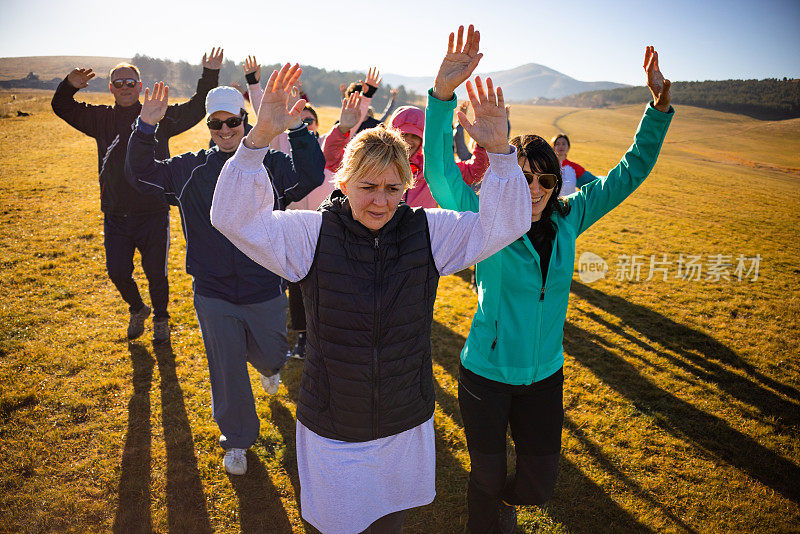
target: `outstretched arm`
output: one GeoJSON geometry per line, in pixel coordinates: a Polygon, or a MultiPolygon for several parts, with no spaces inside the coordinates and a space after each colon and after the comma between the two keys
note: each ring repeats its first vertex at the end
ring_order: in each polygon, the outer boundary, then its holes
{"type": "Polygon", "coordinates": [[[653,100],[648,106],[640,123],[632,144],[617,166],[610,171],[607,176],[598,178],[585,186],[576,194],[570,197],[570,212],[566,218],[575,226],[578,235],[584,231],[627,198],[645,179],[654,167],[674,113],[670,105],[670,82],[662,75],[658,63],[658,55],[652,46],[647,46],[645,54],[644,68],[647,76],[647,84],[653,96],[653,100]]]}
{"type": "Polygon", "coordinates": [[[103,115],[112,111],[106,106],[97,106],[76,101],[73,96],[81,89],[87,87],[90,80],[95,77],[95,73],[90,69],[81,68],[72,70],[64,80],[60,83],[55,92],[51,104],[52,108],[55,114],[74,128],[91,137],[98,137],[100,133],[100,125],[103,115]]]}
{"type": "MultiPolygon", "coordinates": [[[[468,133],[481,145],[487,147],[491,164],[483,185],[477,213],[471,211],[457,212],[442,210],[427,210],[430,226],[431,246],[435,262],[441,274],[449,274],[488,257],[520,237],[530,226],[531,208],[530,191],[517,160],[515,151],[508,145],[503,96],[500,87],[495,91],[491,79],[487,79],[485,88],[480,77],[475,78],[475,89],[468,81],[467,91],[475,112],[475,122],[470,122],[463,113],[459,113],[459,121],[468,133]]],[[[442,146],[448,153],[450,162],[454,162],[450,146],[442,146]]],[[[462,189],[468,187],[461,181],[459,185],[462,189]]],[[[452,127],[452,119],[447,119],[446,123],[452,127]]]]}
{"type": "Polygon", "coordinates": [[[162,127],[167,126],[169,136],[177,135],[192,128],[205,117],[205,100],[209,91],[217,86],[223,59],[223,48],[212,48],[211,54],[204,54],[202,61],[203,70],[202,75],[198,81],[195,94],[186,102],[170,106],[165,113],[165,120],[162,127]]]}
{"type": "Polygon", "coordinates": [[[361,96],[357,91],[347,97],[342,99],[342,104],[339,121],[338,125],[335,125],[326,137],[323,146],[323,151],[326,163],[326,168],[335,173],[341,164],[345,148],[350,139],[350,131],[359,120],[361,96]]]}
{"type": "Polygon", "coordinates": [[[296,63],[293,67],[286,63],[280,71],[272,71],[260,105],[256,124],[244,140],[234,156],[226,162],[218,179],[211,208],[211,223],[235,245],[256,262],[290,281],[298,281],[306,275],[312,264],[322,220],[322,213],[297,210],[286,212],[273,210],[274,199],[272,182],[263,162],[269,144],[275,136],[298,118],[305,102],[302,98],[289,109],[287,104],[291,90],[302,71],[296,63]]]}
{"type": "Polygon", "coordinates": [[[258,113],[261,100],[263,96],[263,90],[260,84],[260,66],[257,62],[255,56],[248,56],[245,61],[243,67],[248,87],[248,92],[250,101],[256,114],[258,113]]]}
{"type": "Polygon", "coordinates": [[[158,194],[178,194],[190,175],[191,167],[187,167],[187,160],[194,156],[190,154],[162,161],[155,158],[155,133],[156,127],[168,108],[168,100],[169,88],[161,82],[154,84],[152,95],[149,89],[145,89],[144,101],[136,127],[128,142],[125,170],[125,178],[133,188],[143,193],[158,194]]]}

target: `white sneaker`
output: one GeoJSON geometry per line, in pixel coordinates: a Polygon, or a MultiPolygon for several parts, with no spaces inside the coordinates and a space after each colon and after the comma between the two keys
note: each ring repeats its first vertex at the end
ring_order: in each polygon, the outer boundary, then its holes
{"type": "Polygon", "coordinates": [[[280,384],[280,376],[278,371],[274,375],[270,376],[266,376],[261,374],[260,378],[262,386],[267,394],[272,395],[278,393],[280,384]]]}
{"type": "Polygon", "coordinates": [[[231,448],[226,451],[223,462],[224,468],[229,474],[236,475],[243,475],[247,472],[246,450],[239,448],[231,448]]]}

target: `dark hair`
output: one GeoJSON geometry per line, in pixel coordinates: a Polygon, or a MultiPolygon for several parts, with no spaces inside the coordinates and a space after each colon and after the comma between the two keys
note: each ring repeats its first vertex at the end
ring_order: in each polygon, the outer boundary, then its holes
{"type": "Polygon", "coordinates": [[[570,210],[569,202],[558,198],[562,187],[561,167],[557,157],[551,145],[540,136],[532,134],[514,136],[509,143],[517,149],[518,158],[526,158],[533,172],[556,175],[557,181],[542,215],[542,219],[549,219],[554,211],[562,216],[566,216],[570,210]]]}
{"type": "Polygon", "coordinates": [[[310,105],[312,104],[307,103],[303,109],[310,112],[314,118],[315,122],[319,122],[317,113],[315,109],[310,105]]]}
{"type": "Polygon", "coordinates": [[[567,142],[568,148],[571,148],[571,144],[569,139],[567,135],[566,134],[562,132],[553,137],[550,144],[554,146],[557,141],[562,138],[567,142]]]}
{"type": "Polygon", "coordinates": [[[352,82],[347,88],[345,92],[345,97],[349,97],[352,93],[357,92],[361,92],[362,88],[362,86],[360,83],[352,82]]]}

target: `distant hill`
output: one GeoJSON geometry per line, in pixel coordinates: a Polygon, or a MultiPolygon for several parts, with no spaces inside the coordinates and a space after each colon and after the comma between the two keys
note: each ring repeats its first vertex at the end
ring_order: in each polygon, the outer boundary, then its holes
{"type": "MultiPolygon", "coordinates": [[[[601,90],[628,87],[624,84],[604,81],[592,82],[586,82],[580,81],[542,65],[531,63],[507,70],[484,73],[480,73],[482,77],[490,76],[496,85],[501,85],[507,101],[525,101],[536,98],[558,98],[588,91],[601,90]]],[[[408,89],[424,95],[432,85],[435,77],[410,77],[393,74],[385,74],[383,78],[385,82],[395,85],[403,85],[408,89]]],[[[462,89],[458,96],[466,96],[462,89]]]]}
{"type": "Polygon", "coordinates": [[[118,63],[131,60],[126,58],[95,56],[31,56],[27,57],[0,57],[0,80],[20,79],[26,77],[30,72],[34,72],[42,80],[49,80],[55,78],[63,79],[69,71],[76,67],[85,67],[94,69],[98,76],[105,77],[111,68],[118,63]]]}
{"type": "MultiPolygon", "coordinates": [[[[671,89],[672,103],[688,105],[714,110],[741,114],[764,120],[780,120],[800,117],[800,79],[765,79],[763,80],[733,80],[690,82],[673,82],[671,89]]],[[[648,102],[652,97],[647,87],[625,87],[611,90],[586,92],[557,99],[532,99],[527,103],[596,108],[648,102]]]]}

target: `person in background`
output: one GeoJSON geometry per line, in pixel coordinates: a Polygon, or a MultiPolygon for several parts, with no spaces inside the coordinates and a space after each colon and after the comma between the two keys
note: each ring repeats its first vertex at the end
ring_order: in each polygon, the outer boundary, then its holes
{"type": "MultiPolygon", "coordinates": [[[[286,360],[286,300],[282,280],[244,254],[211,225],[210,212],[214,190],[221,170],[234,153],[245,133],[243,121],[245,103],[241,93],[233,87],[219,87],[209,92],[206,101],[207,125],[216,145],[210,149],[187,153],[162,161],[155,154],[156,143],[154,134],[167,109],[168,88],[159,82],[154,88],[152,98],[147,91],[136,128],[128,143],[127,179],[133,187],[147,194],[166,195],[175,199],[180,211],[187,245],[186,270],[193,278],[194,304],[208,360],[214,418],[220,429],[220,445],[225,451],[223,464],[227,472],[234,475],[244,474],[247,468],[246,451],[259,436],[259,423],[247,368],[248,362],[260,372],[262,385],[268,394],[277,393],[280,379],[279,371],[286,360]]],[[[317,141],[299,120],[290,126],[291,156],[275,151],[266,151],[260,163],[272,177],[273,188],[271,192],[274,208],[279,211],[291,202],[300,200],[323,182],[324,159],[317,141]]]]}
{"type": "MultiPolygon", "coordinates": [[[[307,327],[306,314],[302,292],[301,285],[295,282],[288,282],[289,312],[292,327],[297,334],[296,343],[287,355],[291,358],[301,360],[305,358],[307,336],[306,331],[307,327]]],[[[301,200],[290,204],[288,209],[309,210],[317,210],[320,206],[333,192],[336,186],[333,179],[334,174],[326,165],[325,172],[325,182],[301,200]]],[[[360,111],[360,93],[355,92],[343,100],[339,120],[336,128],[341,128],[346,132],[355,125],[359,117],[360,111]]],[[[312,132],[317,132],[318,126],[316,111],[307,103],[301,112],[300,116],[303,121],[312,132]]],[[[329,151],[335,149],[339,151],[330,157],[340,160],[343,158],[344,146],[336,147],[332,144],[328,147],[329,151]]],[[[323,148],[328,134],[324,134],[317,139],[323,148]]]]}
{"type": "MultiPolygon", "coordinates": [[[[307,352],[298,394],[296,445],[302,516],[323,533],[400,533],[407,510],[430,503],[435,495],[434,383],[431,356],[431,324],[438,278],[490,255],[517,238],[528,227],[531,207],[527,185],[503,130],[502,92],[482,92],[474,123],[464,127],[490,153],[491,165],[486,175],[478,213],[415,209],[402,202],[403,191],[413,183],[406,144],[395,129],[372,128],[359,133],[348,146],[337,179],[338,188],[319,211],[272,212],[271,179],[259,161],[272,138],[298,117],[304,101],[286,109],[293,79],[300,74],[298,65],[271,74],[255,126],[221,174],[212,205],[211,222],[250,257],[289,280],[300,281],[309,314],[307,352]]],[[[451,144],[432,158],[453,157],[451,144]]]]}
{"type": "MultiPolygon", "coordinates": [[[[632,145],[615,168],[569,197],[559,198],[561,165],[552,147],[538,135],[515,136],[510,142],[517,150],[518,163],[530,187],[531,217],[527,234],[476,266],[479,303],[461,356],[458,395],[471,464],[467,501],[469,514],[467,528],[473,534],[514,532],[516,524],[516,505],[543,505],[552,497],[557,477],[563,421],[563,335],[575,259],[575,242],[578,236],[628,197],[645,180],[655,164],[673,116],[669,94],[670,82],[662,77],[654,47],[646,47],[644,66],[653,101],[647,106],[632,145]],[[516,472],[507,480],[506,443],[509,425],[516,453],[516,472]]],[[[426,175],[432,194],[444,209],[479,210],[478,197],[463,181],[451,158],[439,159],[432,156],[452,147],[452,113],[456,105],[454,90],[475,69],[470,57],[448,52],[428,98],[425,138],[426,175]]],[[[465,126],[466,114],[459,112],[458,119],[465,126]]],[[[485,184],[480,199],[487,193],[485,184]]]]}
{"type": "Polygon", "coordinates": [[[380,123],[384,123],[391,115],[391,114],[397,106],[397,102],[396,101],[399,90],[394,88],[390,90],[390,97],[385,108],[384,109],[381,117],[379,120],[380,123]]]}
{"type": "MultiPolygon", "coordinates": [[[[407,191],[404,200],[412,207],[434,208],[438,206],[431,194],[424,177],[424,160],[422,146],[425,117],[425,112],[415,106],[402,106],[396,110],[389,122],[388,126],[399,130],[410,149],[409,161],[415,177],[415,186],[407,191]]],[[[470,184],[480,182],[489,164],[488,157],[484,148],[477,145],[470,160],[456,163],[465,183],[470,184]]]]}
{"type": "Polygon", "coordinates": [[[551,143],[559,161],[561,167],[562,185],[560,196],[566,196],[575,192],[580,188],[598,178],[578,164],[567,159],[567,156],[571,146],[568,136],[564,133],[560,133],[552,138],[551,143]]]}
{"type": "MultiPolygon", "coordinates": [[[[169,292],[167,261],[170,240],[169,229],[169,206],[163,195],[144,195],[130,186],[125,178],[126,146],[142,106],[139,100],[142,84],[138,68],[128,63],[121,63],[112,68],[109,74],[109,90],[115,98],[115,106],[85,104],[75,100],[74,95],[96,75],[90,68],[74,69],[58,86],[52,100],[52,107],[55,114],[76,129],[95,139],[97,146],[101,209],[104,215],[104,243],[107,273],[129,308],[128,339],[135,339],[143,334],[145,321],[153,310],[144,303],[133,275],[133,257],[136,249],[140,251],[143,271],[148,281],[151,303],[154,310],[153,343],[166,343],[170,338],[168,306],[169,292]]],[[[207,93],[217,85],[224,51],[216,48],[202,58],[203,71],[195,93],[186,103],[169,106],[165,111],[165,117],[155,133],[157,156],[161,159],[169,158],[169,139],[189,129],[202,120],[205,114],[204,103],[207,93]]]]}

